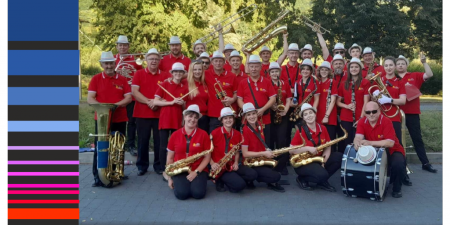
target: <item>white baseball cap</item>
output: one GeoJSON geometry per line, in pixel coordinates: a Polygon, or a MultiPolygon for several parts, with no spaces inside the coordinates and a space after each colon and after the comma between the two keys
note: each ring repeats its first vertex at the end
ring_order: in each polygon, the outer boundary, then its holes
{"type": "Polygon", "coordinates": [[[200,119],[202,116],[201,112],[200,114],[199,106],[197,104],[193,104],[191,105],[186,109],[183,112],[183,116],[185,116],[187,112],[194,112],[198,114],[200,119]]]}
{"type": "Polygon", "coordinates": [[[329,62],[327,61],[326,61],[322,62],[322,63],[318,68],[318,69],[322,68],[326,68],[331,70],[331,66],[329,62]]]}
{"type": "Polygon", "coordinates": [[[288,48],[288,51],[300,51],[298,46],[299,45],[295,43],[291,43],[288,48]]]}
{"type": "Polygon", "coordinates": [[[267,46],[263,46],[260,51],[259,54],[260,54],[265,51],[267,51],[271,53],[273,52],[268,48],[270,47],[267,46]]]}
{"type": "Polygon", "coordinates": [[[230,61],[232,57],[240,57],[241,60],[243,60],[243,58],[239,53],[237,50],[233,50],[230,55],[229,58],[230,61]]]}
{"type": "Polygon", "coordinates": [[[160,58],[160,55],[156,48],[152,48],[146,53],[145,58],[149,55],[154,54],[159,56],[160,58]]]}
{"type": "Polygon", "coordinates": [[[339,60],[341,60],[345,65],[345,60],[343,58],[340,54],[336,54],[333,58],[332,62],[331,63],[332,65],[334,61],[339,60]]]}
{"type": "Polygon", "coordinates": [[[230,107],[225,107],[221,110],[220,115],[221,116],[217,119],[220,121],[223,117],[230,116],[235,116],[235,115],[230,107]]]}
{"type": "Polygon", "coordinates": [[[308,50],[312,52],[313,52],[312,47],[310,44],[306,44],[300,51],[300,53],[301,53],[306,50],[308,50]]]}
{"type": "Polygon", "coordinates": [[[225,60],[225,57],[221,51],[214,51],[212,56],[211,59],[212,60],[216,58],[220,58],[225,60]]]}
{"type": "Polygon", "coordinates": [[[248,64],[255,63],[262,63],[260,57],[257,55],[250,55],[248,62],[248,64]]]}
{"type": "Polygon", "coordinates": [[[229,43],[230,44],[226,44],[224,48],[224,51],[231,50],[236,50],[233,45],[229,43]]]}
{"type": "Polygon", "coordinates": [[[314,111],[316,114],[317,112],[316,108],[315,108],[308,103],[304,103],[301,107],[300,116],[301,119],[302,117],[302,115],[305,110],[309,110],[310,109],[314,111]]]}
{"type": "Polygon", "coordinates": [[[113,53],[110,51],[106,52],[102,52],[101,54],[101,57],[99,61],[100,62],[111,62],[117,60],[114,57],[113,53]]]}
{"type": "Polygon", "coordinates": [[[348,53],[351,54],[351,50],[354,48],[359,48],[360,52],[362,52],[362,47],[355,43],[349,48],[348,53]]]}
{"type": "Polygon", "coordinates": [[[245,114],[249,112],[256,111],[256,110],[253,104],[251,103],[245,103],[243,106],[243,114],[245,114]]]}
{"type": "Polygon", "coordinates": [[[169,45],[176,44],[181,44],[181,41],[179,37],[177,36],[173,36],[170,38],[170,42],[168,43],[169,45]]]}
{"type": "Polygon", "coordinates": [[[172,70],[171,68],[170,73],[172,73],[174,71],[184,71],[186,74],[187,70],[186,72],[184,65],[181,63],[177,62],[172,65],[172,70]]]}
{"type": "Polygon", "coordinates": [[[346,50],[343,43],[336,43],[333,50],[332,49],[333,53],[335,50],[344,50],[345,51],[346,50]]]}
{"type": "Polygon", "coordinates": [[[119,35],[118,39],[116,43],[117,44],[121,43],[125,44],[129,44],[128,39],[126,35],[119,35]]]}
{"type": "Polygon", "coordinates": [[[356,63],[362,68],[360,69],[364,68],[364,67],[360,59],[356,58],[352,58],[351,60],[347,65],[348,68],[350,68],[350,66],[352,63],[356,63]]]}

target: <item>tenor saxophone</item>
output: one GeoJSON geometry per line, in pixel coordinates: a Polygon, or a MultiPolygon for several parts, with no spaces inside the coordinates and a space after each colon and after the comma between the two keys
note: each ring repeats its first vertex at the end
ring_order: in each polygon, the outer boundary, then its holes
{"type": "MultiPolygon", "coordinates": [[[[295,168],[309,164],[313,162],[318,162],[323,163],[323,156],[316,156],[312,155],[309,151],[298,154],[292,155],[290,159],[290,161],[291,165],[295,168]]],[[[347,138],[348,134],[346,130],[340,125],[341,129],[343,130],[344,134],[342,137],[335,139],[319,146],[316,148],[318,153],[322,152],[324,149],[337,143],[347,138]]]]}
{"type": "Polygon", "coordinates": [[[231,167],[228,164],[228,163],[239,150],[241,146],[244,141],[242,134],[241,133],[242,139],[242,141],[234,146],[233,147],[224,157],[217,162],[219,164],[219,168],[217,170],[213,171],[211,170],[209,174],[210,177],[214,179],[217,179],[225,170],[230,171],[231,171],[231,167]]]}
{"type": "MultiPolygon", "coordinates": [[[[245,158],[243,164],[249,167],[253,167],[266,166],[276,167],[278,163],[276,160],[268,158],[261,156],[262,157],[245,158]]],[[[303,147],[306,143],[303,137],[301,135],[302,142],[304,142],[300,145],[292,146],[291,147],[287,147],[272,151],[274,156],[275,157],[288,152],[292,150],[297,149],[303,147]]]]}
{"type": "Polygon", "coordinates": [[[274,123],[276,124],[280,124],[282,120],[282,118],[281,113],[285,110],[285,106],[283,105],[282,98],[282,86],[280,82],[277,94],[276,102],[277,106],[275,118],[274,123]]]}
{"type": "Polygon", "coordinates": [[[211,149],[198,153],[181,160],[179,160],[171,164],[167,165],[166,166],[165,172],[168,176],[172,176],[180,174],[186,172],[188,173],[191,172],[190,166],[193,163],[198,159],[212,152],[214,148],[212,140],[212,136],[210,134],[211,144],[211,149]]]}

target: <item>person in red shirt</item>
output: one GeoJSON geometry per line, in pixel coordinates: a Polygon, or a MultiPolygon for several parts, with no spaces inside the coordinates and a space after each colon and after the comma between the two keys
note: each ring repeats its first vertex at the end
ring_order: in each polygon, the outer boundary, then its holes
{"type": "MultiPolygon", "coordinates": [[[[224,68],[226,71],[230,71],[232,70],[232,66],[230,60],[230,58],[231,52],[236,50],[232,44],[226,44],[224,48],[223,53],[225,56],[225,61],[224,68]]],[[[245,65],[241,63],[240,65],[240,69],[241,71],[245,71],[245,65]]]]}
{"type": "MultiPolygon", "coordinates": [[[[114,111],[111,120],[110,132],[114,132],[117,131],[125,135],[126,129],[126,123],[128,120],[125,106],[131,102],[131,91],[126,78],[120,75],[115,72],[115,59],[112,52],[102,52],[100,62],[104,72],[94,75],[89,83],[87,101],[90,104],[98,104],[103,103],[114,104],[118,107],[114,111]]],[[[102,184],[98,177],[97,162],[97,148],[94,152],[93,168],[94,182],[93,187],[102,186],[102,184]]],[[[97,122],[95,122],[95,132],[97,135],[98,131],[97,122]]],[[[97,136],[94,142],[97,146],[97,136]]],[[[97,114],[95,114],[95,120],[97,120],[97,114]]]]}
{"type": "Polygon", "coordinates": [[[202,40],[198,40],[194,43],[193,47],[193,51],[196,57],[196,58],[200,57],[203,52],[206,52],[206,44],[201,41],[202,40]]]}
{"type": "Polygon", "coordinates": [[[310,59],[305,59],[300,66],[301,72],[301,78],[295,83],[294,90],[294,94],[292,103],[292,107],[297,108],[302,106],[299,106],[309,95],[314,94],[313,98],[308,102],[304,103],[309,103],[316,108],[319,102],[319,98],[320,92],[317,88],[318,88],[317,83],[318,81],[314,78],[313,74],[315,73],[313,64],[310,59]]]}
{"type": "Polygon", "coordinates": [[[271,145],[270,134],[270,128],[271,120],[269,110],[275,102],[276,93],[270,80],[260,76],[261,65],[261,61],[258,55],[251,55],[248,61],[250,73],[248,78],[240,82],[239,84],[237,96],[238,96],[238,104],[241,109],[244,104],[249,102],[253,104],[257,107],[258,115],[262,122],[264,129],[264,134],[267,145],[271,145]]]}
{"type": "MultiPolygon", "coordinates": [[[[233,51],[232,51],[229,57],[230,65],[231,63],[232,68],[231,72],[236,75],[235,82],[238,86],[241,81],[246,79],[249,77],[247,73],[244,72],[246,71],[241,71],[241,67],[240,66],[242,63],[243,58],[239,53],[239,52],[235,50],[233,51]]],[[[240,116],[241,115],[237,115],[235,122],[235,129],[241,130],[240,129],[242,124],[241,122],[242,120],[240,116]]],[[[237,107],[236,110],[238,109],[237,107]]]]}
{"type": "MultiPolygon", "coordinates": [[[[159,123],[160,147],[159,157],[160,161],[160,168],[163,169],[166,165],[167,152],[166,150],[170,134],[174,132],[182,126],[182,112],[185,105],[185,101],[181,97],[188,93],[188,88],[186,82],[182,82],[182,78],[187,71],[184,69],[184,65],[180,63],[173,63],[171,72],[172,79],[161,83],[155,94],[154,103],[155,106],[161,107],[159,123]]],[[[167,173],[163,173],[164,180],[168,179],[167,173]]]]}
{"type": "Polygon", "coordinates": [[[337,86],[339,89],[340,84],[346,80],[347,78],[347,70],[345,69],[347,66],[347,65],[344,59],[340,54],[336,54],[331,62],[331,64],[334,76],[333,75],[333,80],[336,81],[336,82],[338,86],[337,86]]]}
{"type": "Polygon", "coordinates": [[[202,62],[204,72],[205,71],[208,71],[206,70],[211,69],[211,61],[208,53],[207,52],[203,52],[197,59],[197,60],[201,60],[202,62]]]}
{"type": "Polygon", "coordinates": [[[406,174],[406,170],[405,169],[406,165],[405,152],[396,136],[391,120],[380,114],[380,110],[378,104],[371,101],[366,104],[364,110],[366,118],[358,121],[357,130],[353,142],[356,151],[362,146],[370,146],[384,148],[388,148],[388,153],[391,174],[390,179],[393,184],[393,189],[392,196],[396,198],[402,197],[401,188],[403,179],[406,174]]]}
{"type": "Polygon", "coordinates": [[[189,64],[192,61],[181,52],[181,41],[179,37],[177,36],[172,36],[170,39],[169,45],[170,49],[170,53],[162,58],[159,68],[160,69],[164,71],[169,71],[174,63],[178,62],[183,64],[185,68],[189,68],[189,64]]]}
{"type": "MultiPolygon", "coordinates": [[[[263,157],[271,159],[274,158],[274,155],[264,140],[265,136],[262,130],[261,124],[258,119],[258,111],[252,103],[245,103],[243,106],[243,113],[246,120],[242,130],[244,141],[241,147],[242,149],[242,154],[244,158],[263,157]]],[[[275,168],[271,168],[268,166],[261,166],[249,168],[257,173],[256,181],[267,183],[269,189],[279,192],[285,192],[284,188],[280,186],[279,182],[281,178],[280,170],[283,164],[286,164],[288,160],[288,157],[284,157],[284,155],[289,156],[283,153],[283,158],[282,156],[277,157],[278,164],[275,168]]],[[[253,182],[248,182],[247,185],[251,190],[255,188],[253,182]]],[[[259,70],[258,73],[259,76],[259,70]]]]}
{"type": "MultiPolygon", "coordinates": [[[[171,164],[188,157],[212,149],[210,137],[204,130],[198,129],[197,123],[202,114],[201,114],[198,106],[194,104],[183,111],[183,119],[184,123],[183,127],[174,132],[170,138],[167,148],[167,164],[171,164]]],[[[207,189],[208,171],[209,173],[207,166],[211,158],[211,154],[209,153],[202,157],[201,157],[189,165],[190,167],[190,172],[184,172],[168,178],[168,186],[174,190],[174,194],[177,199],[182,200],[188,199],[190,197],[197,199],[201,199],[205,197],[207,189]]]]}
{"type": "MultiPolygon", "coordinates": [[[[331,65],[332,66],[332,59],[333,61],[334,56],[339,55],[344,59],[345,57],[345,52],[346,50],[343,43],[336,43],[334,47],[334,49],[332,49],[332,54],[333,55],[329,54],[328,48],[326,42],[323,37],[323,35],[319,32],[317,32],[319,43],[322,49],[323,56],[322,58],[326,61],[328,61],[331,65]]],[[[333,69],[334,67],[330,67],[333,69]]]]}
{"type": "MultiPolygon", "coordinates": [[[[211,134],[214,146],[214,150],[211,155],[211,159],[210,163],[212,172],[213,172],[220,168],[219,162],[234,146],[241,143],[242,139],[242,134],[233,128],[235,119],[235,115],[229,107],[226,107],[221,110],[221,115],[218,119],[222,122],[223,126],[215,129],[211,134]]],[[[239,165],[239,148],[236,154],[226,164],[225,168],[222,168],[222,174],[215,178],[216,185],[216,189],[218,192],[222,192],[226,191],[225,185],[227,186],[230,192],[235,193],[242,191],[246,186],[246,184],[254,181],[257,177],[257,172],[244,165],[239,165]]]]}
{"type": "MultiPolygon", "coordinates": [[[[119,52],[114,56],[116,59],[116,72],[127,78],[128,83],[131,85],[133,77],[136,71],[141,70],[142,66],[137,64],[133,55],[126,55],[130,53],[129,52],[130,43],[128,42],[128,38],[124,35],[120,35],[116,43],[116,48],[119,52]]],[[[135,100],[132,95],[132,102],[127,105],[127,118],[128,116],[126,145],[131,155],[136,156],[137,152],[135,145],[136,133],[137,129],[136,120],[133,116],[133,112],[135,104],[135,100]]]]}
{"type": "Polygon", "coordinates": [[[220,117],[220,110],[225,106],[229,107],[231,106],[236,113],[237,105],[235,104],[236,98],[237,86],[236,79],[236,75],[224,69],[225,58],[220,51],[215,51],[211,59],[213,67],[213,69],[205,71],[205,81],[208,87],[209,92],[208,109],[208,115],[210,119],[210,126],[209,131],[211,132],[218,127],[222,126],[220,122],[217,118],[220,117]],[[222,88],[226,95],[227,96],[219,99],[217,96],[217,91],[222,92],[222,88]]]}
{"type": "Polygon", "coordinates": [[[291,146],[299,145],[303,144],[300,136],[300,132],[306,143],[304,147],[290,151],[291,154],[300,154],[305,152],[309,152],[315,156],[324,156],[323,165],[317,162],[313,162],[294,169],[298,176],[296,180],[301,189],[308,190],[314,189],[309,185],[309,181],[317,184],[317,188],[332,192],[336,192],[336,189],[328,183],[328,179],[341,167],[342,158],[343,154],[339,152],[331,152],[331,147],[328,147],[321,152],[317,152],[317,147],[330,141],[329,135],[325,126],[316,122],[317,109],[306,103],[301,107],[300,117],[303,118],[301,125],[295,134],[293,140],[292,138],[291,146]]]}
{"type": "Polygon", "coordinates": [[[187,81],[190,94],[186,98],[186,107],[195,104],[199,106],[201,114],[203,115],[198,122],[198,127],[205,131],[209,134],[209,117],[207,116],[209,95],[208,93],[209,91],[205,81],[205,73],[201,61],[196,60],[191,63],[187,78],[187,81]]]}
{"type": "Polygon", "coordinates": [[[370,79],[374,75],[380,72],[383,77],[385,74],[384,67],[374,62],[375,58],[375,52],[372,51],[372,48],[368,47],[367,46],[364,50],[362,55],[364,63],[364,67],[362,70],[362,74],[363,78],[368,79],[370,79]],[[372,73],[368,75],[369,66],[373,61],[373,68],[372,73]]]}
{"type": "MultiPolygon", "coordinates": [[[[259,54],[262,60],[262,68],[259,74],[265,78],[270,79],[269,70],[268,72],[270,65],[270,60],[272,56],[272,51],[267,46],[263,46],[260,51],[259,54]]],[[[288,50],[288,45],[287,38],[288,34],[287,32],[283,34],[283,52],[278,58],[277,63],[281,66],[284,60],[286,59],[288,50]]],[[[246,69],[248,72],[248,67],[246,63],[246,69]]]]}
{"type": "Polygon", "coordinates": [[[149,160],[149,143],[151,135],[153,132],[154,154],[154,160],[153,167],[155,172],[161,175],[164,169],[160,167],[160,161],[159,157],[160,147],[160,140],[158,128],[160,113],[160,108],[155,105],[154,99],[155,93],[158,87],[156,84],[162,83],[167,78],[172,76],[168,73],[158,69],[161,57],[158,51],[154,48],[151,48],[145,56],[147,64],[147,68],[137,71],[133,78],[132,89],[132,93],[136,100],[133,116],[136,120],[138,136],[138,155],[136,165],[138,169],[138,176],[143,175],[148,169],[150,163],[149,160]]]}
{"type": "Polygon", "coordinates": [[[399,76],[402,80],[402,82],[405,87],[407,98],[406,104],[400,107],[404,112],[406,119],[406,127],[407,127],[412,140],[417,154],[422,164],[422,169],[426,170],[433,173],[437,173],[437,170],[433,168],[428,159],[426,153],[422,138],[421,132],[420,121],[420,98],[408,99],[408,92],[415,87],[415,89],[420,89],[424,82],[432,77],[433,73],[430,67],[426,62],[426,58],[425,55],[421,54],[420,59],[425,69],[425,73],[417,72],[407,72],[407,68],[410,62],[404,57],[400,55],[395,61],[396,65],[396,70],[399,76]]]}
{"type": "MultiPolygon", "coordinates": [[[[334,139],[336,138],[337,118],[336,100],[338,93],[338,83],[335,79],[334,81],[332,71],[329,61],[324,61],[319,67],[319,73],[318,92],[320,92],[317,111],[317,122],[325,126],[330,137],[330,138],[334,139]]],[[[331,147],[332,152],[336,152],[336,144],[331,147]]]]}
{"type": "Polygon", "coordinates": [[[370,96],[369,97],[368,89],[370,86],[370,82],[366,79],[362,79],[362,71],[363,65],[359,59],[353,58],[348,64],[348,69],[349,75],[347,78],[347,80],[340,85],[338,92],[337,106],[341,107],[340,121],[341,119],[340,125],[345,129],[348,134],[348,138],[343,141],[339,142],[338,147],[338,151],[342,153],[344,152],[346,146],[351,143],[353,139],[355,134],[356,122],[361,118],[363,118],[364,114],[363,108],[369,100],[370,96]]]}

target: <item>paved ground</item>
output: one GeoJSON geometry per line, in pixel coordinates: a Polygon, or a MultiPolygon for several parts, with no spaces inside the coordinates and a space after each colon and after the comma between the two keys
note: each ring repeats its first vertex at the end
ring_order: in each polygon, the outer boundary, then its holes
{"type": "Polygon", "coordinates": [[[442,103],[436,103],[426,102],[422,102],[420,106],[421,111],[442,111],[442,105],[443,107],[442,103]]]}
{"type": "MultiPolygon", "coordinates": [[[[213,182],[209,182],[207,195],[205,199],[180,201],[175,198],[173,193],[156,173],[150,172],[141,177],[137,177],[137,171],[134,165],[126,166],[126,173],[130,178],[112,189],[98,188],[92,188],[91,165],[80,165],[80,224],[210,224],[339,224],[362,224],[366,225],[375,224],[421,224],[442,224],[442,165],[433,165],[440,171],[435,175],[421,170],[420,165],[409,165],[414,172],[410,177],[413,182],[413,187],[403,187],[403,198],[395,199],[391,197],[392,185],[384,202],[376,202],[366,199],[345,197],[341,192],[331,193],[321,190],[305,191],[298,188],[292,168],[289,166],[290,174],[282,177],[291,182],[284,193],[279,193],[266,189],[264,184],[255,183],[258,188],[252,191],[245,189],[242,193],[234,194],[229,192],[221,193],[216,192],[213,182]]],[[[340,190],[340,178],[338,172],[329,180],[332,185],[340,190]]]]}

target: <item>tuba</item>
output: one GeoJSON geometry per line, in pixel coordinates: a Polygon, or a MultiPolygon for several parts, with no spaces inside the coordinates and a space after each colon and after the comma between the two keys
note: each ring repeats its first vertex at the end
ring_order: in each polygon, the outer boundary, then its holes
{"type": "MultiPolygon", "coordinates": [[[[245,158],[243,164],[249,167],[253,167],[266,166],[276,167],[278,163],[278,161],[264,157],[260,156],[262,157],[245,158]]],[[[303,144],[294,146],[283,148],[276,150],[272,151],[274,156],[275,157],[288,152],[292,150],[300,148],[304,146],[305,146],[306,142],[302,136],[301,135],[302,143],[303,144]]]]}
{"type": "MultiPolygon", "coordinates": [[[[323,163],[323,156],[316,156],[312,155],[309,151],[298,154],[292,155],[290,159],[290,161],[291,165],[295,168],[312,163],[313,162],[318,162],[323,163]]],[[[344,133],[344,136],[341,137],[321,145],[317,147],[317,153],[321,152],[326,148],[335,144],[347,138],[348,134],[341,124],[341,126],[340,126],[344,133]]],[[[300,134],[301,136],[301,131],[300,134]]]]}
{"type": "Polygon", "coordinates": [[[214,148],[214,146],[212,140],[212,135],[210,135],[211,143],[211,149],[209,150],[203,151],[199,153],[193,155],[181,160],[179,160],[171,164],[167,165],[166,166],[165,172],[168,176],[172,176],[180,174],[186,172],[191,172],[190,165],[196,161],[198,159],[212,152],[214,148]]]}
{"type": "Polygon", "coordinates": [[[369,80],[372,82],[373,81],[377,82],[375,83],[377,84],[370,87],[369,87],[368,91],[370,96],[379,106],[384,115],[389,118],[392,118],[396,116],[400,113],[400,109],[398,105],[394,105],[397,109],[395,113],[392,115],[387,115],[387,111],[388,112],[392,109],[393,105],[391,103],[390,107],[386,107],[384,104],[382,105],[378,103],[378,99],[382,97],[382,95],[384,95],[390,98],[392,98],[383,82],[382,81],[380,75],[381,73],[379,72],[369,80]],[[380,94],[376,97],[374,97],[371,90],[374,88],[378,88],[380,90],[380,94]]]}
{"type": "Polygon", "coordinates": [[[285,109],[285,105],[284,107],[281,97],[282,99],[282,86],[280,82],[279,87],[277,93],[276,101],[277,107],[274,123],[276,124],[280,124],[282,120],[281,111],[282,113],[285,109]]]}
{"type": "Polygon", "coordinates": [[[262,38],[261,37],[265,34],[285,17],[287,16],[290,11],[286,9],[287,10],[285,10],[279,14],[278,18],[272,22],[260,32],[254,36],[243,45],[243,47],[242,51],[247,53],[251,53],[259,47],[278,35],[278,34],[282,32],[286,33],[287,31],[287,26],[281,26],[275,29],[271,32],[262,38]]]}
{"type": "Polygon", "coordinates": [[[95,110],[97,114],[97,120],[98,134],[89,134],[90,137],[98,137],[98,140],[96,144],[97,158],[97,167],[99,179],[104,187],[111,187],[121,182],[121,181],[124,176],[124,152],[125,136],[117,131],[113,134],[110,134],[110,127],[113,111],[116,106],[113,104],[90,104],[95,110]]]}
{"type": "Polygon", "coordinates": [[[229,161],[232,159],[235,154],[237,154],[241,146],[244,141],[244,138],[242,134],[241,133],[242,139],[242,141],[234,146],[233,147],[222,159],[217,162],[219,165],[219,169],[218,169],[214,171],[211,170],[209,174],[209,176],[213,179],[218,179],[223,172],[232,170],[231,166],[229,165],[229,161]]]}

